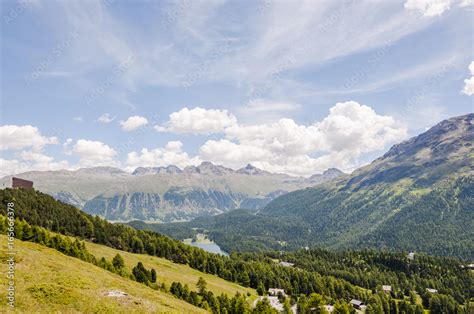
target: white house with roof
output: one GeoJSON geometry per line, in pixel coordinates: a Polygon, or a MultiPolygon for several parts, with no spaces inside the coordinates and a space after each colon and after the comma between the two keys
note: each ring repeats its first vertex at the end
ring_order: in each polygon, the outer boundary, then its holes
{"type": "Polygon", "coordinates": [[[280,292],[282,296],[286,297],[286,294],[284,289],[275,288],[271,288],[269,289],[268,290],[268,294],[271,296],[278,296],[280,292]]]}
{"type": "Polygon", "coordinates": [[[362,301],[356,299],[352,299],[350,302],[350,303],[355,309],[359,309],[360,310],[365,309],[365,307],[366,307],[362,301]]]}
{"type": "Polygon", "coordinates": [[[287,262],[281,261],[279,264],[284,267],[293,267],[294,265],[294,263],[287,262]]]}
{"type": "Polygon", "coordinates": [[[389,285],[382,285],[382,291],[388,293],[390,293],[392,291],[392,287],[389,285]]]}

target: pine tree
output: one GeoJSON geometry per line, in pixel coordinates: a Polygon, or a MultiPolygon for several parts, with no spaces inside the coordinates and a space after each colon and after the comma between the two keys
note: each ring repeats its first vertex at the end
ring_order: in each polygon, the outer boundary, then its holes
{"type": "Polygon", "coordinates": [[[264,286],[262,282],[260,280],[257,287],[257,293],[261,296],[263,296],[264,295],[266,291],[264,286]]]}
{"type": "Polygon", "coordinates": [[[143,262],[138,262],[137,266],[134,267],[132,271],[133,275],[135,276],[135,280],[138,282],[148,284],[149,280],[149,277],[145,268],[142,263],[143,262]]]}
{"type": "Polygon", "coordinates": [[[151,269],[151,279],[150,281],[154,283],[157,281],[157,275],[155,269],[151,269]]]}
{"type": "Polygon", "coordinates": [[[121,255],[117,253],[114,258],[113,257],[112,263],[114,267],[117,271],[122,269],[123,268],[125,264],[124,265],[124,260],[122,256],[121,255]]]}
{"type": "Polygon", "coordinates": [[[200,295],[202,295],[206,292],[207,282],[203,279],[205,278],[199,277],[198,281],[196,285],[196,286],[198,289],[200,295]]]}

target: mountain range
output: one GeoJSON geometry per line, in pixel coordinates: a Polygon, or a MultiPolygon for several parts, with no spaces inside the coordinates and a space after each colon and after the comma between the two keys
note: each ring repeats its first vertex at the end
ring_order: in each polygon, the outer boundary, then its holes
{"type": "MultiPolygon", "coordinates": [[[[261,209],[273,199],[288,192],[315,185],[345,174],[339,170],[334,168],[307,178],[271,173],[257,168],[251,165],[235,170],[203,161],[199,166],[191,166],[181,169],[173,165],[165,167],[140,167],[131,173],[112,167],[81,168],[75,171],[62,170],[58,171],[38,171],[22,173],[14,176],[34,181],[35,189],[51,195],[57,199],[82,209],[86,212],[114,221],[142,220],[163,222],[184,221],[203,216],[211,216],[239,208],[254,210],[261,209]]],[[[3,187],[11,186],[11,175],[0,180],[3,187]]]]}
{"type": "Polygon", "coordinates": [[[451,255],[474,259],[474,170],[474,113],[443,121],[422,134],[394,146],[385,154],[368,165],[358,169],[351,174],[311,187],[285,194],[273,200],[257,213],[239,210],[209,218],[199,218],[189,223],[161,225],[131,224],[138,228],[152,229],[172,235],[188,235],[196,228],[206,229],[211,237],[226,251],[240,251],[277,249],[277,250],[319,246],[335,248],[353,248],[357,247],[386,248],[398,250],[423,251],[440,255],[451,255]]]}

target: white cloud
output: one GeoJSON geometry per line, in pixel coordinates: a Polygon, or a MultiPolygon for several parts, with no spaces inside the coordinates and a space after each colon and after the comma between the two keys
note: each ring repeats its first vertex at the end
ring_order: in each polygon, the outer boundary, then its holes
{"type": "Polygon", "coordinates": [[[31,148],[38,151],[42,149],[46,145],[59,143],[56,137],[47,137],[43,136],[37,128],[30,125],[19,126],[15,125],[4,125],[0,127],[0,150],[17,150],[27,148],[31,148]]]}
{"type": "Polygon", "coordinates": [[[115,120],[115,117],[112,116],[108,113],[106,113],[104,114],[99,117],[98,117],[97,121],[101,123],[107,124],[110,123],[115,120]]]}
{"type": "Polygon", "coordinates": [[[150,150],[144,148],[139,152],[132,152],[128,153],[126,171],[132,171],[138,167],[155,167],[160,166],[175,165],[182,168],[192,165],[198,165],[202,161],[197,157],[190,158],[187,153],[182,151],[183,144],[179,141],[169,141],[164,148],[157,148],[150,150]]]}
{"type": "Polygon", "coordinates": [[[206,109],[198,107],[191,109],[185,108],[171,114],[168,122],[163,126],[155,126],[155,130],[162,132],[187,133],[200,134],[209,134],[222,132],[227,128],[233,126],[238,122],[234,115],[230,114],[227,110],[213,109],[206,109]]]}
{"type": "Polygon", "coordinates": [[[389,143],[395,143],[406,137],[407,133],[405,128],[398,125],[392,117],[379,115],[371,108],[365,105],[361,105],[354,101],[348,101],[350,102],[338,103],[330,109],[330,114],[322,122],[315,124],[323,135],[325,142],[325,147],[331,151],[341,152],[343,151],[350,152],[355,157],[364,153],[381,150],[389,143]]]}
{"type": "Polygon", "coordinates": [[[83,120],[83,118],[79,116],[75,117],[72,119],[76,122],[82,122],[83,120]]]}
{"type": "Polygon", "coordinates": [[[0,158],[0,177],[3,177],[9,175],[13,175],[24,172],[28,171],[28,168],[21,166],[20,162],[17,160],[8,160],[0,158]]]}
{"type": "Polygon", "coordinates": [[[234,168],[242,167],[249,162],[266,170],[274,172],[282,172],[295,175],[308,175],[325,170],[329,167],[338,167],[347,171],[353,170],[358,165],[358,159],[362,154],[382,150],[388,145],[398,142],[408,136],[405,127],[398,125],[392,117],[379,115],[371,108],[353,101],[338,103],[330,109],[329,115],[321,121],[307,126],[298,124],[291,119],[281,119],[276,123],[245,126],[237,124],[225,130],[226,139],[207,141],[200,149],[200,158],[234,168]]]}
{"type": "Polygon", "coordinates": [[[80,157],[79,166],[82,167],[110,166],[116,166],[119,164],[113,159],[117,154],[115,150],[107,145],[99,141],[92,141],[83,139],[79,139],[76,143],[72,149],[72,153],[80,157]]]}
{"type": "Polygon", "coordinates": [[[469,66],[469,70],[472,76],[468,79],[465,79],[464,82],[465,84],[462,92],[465,94],[470,96],[474,94],[474,61],[472,61],[469,66]]]}
{"type": "Polygon", "coordinates": [[[145,125],[148,124],[148,120],[146,118],[139,116],[131,116],[125,121],[120,121],[121,127],[122,125],[122,130],[127,131],[127,132],[135,130],[140,127],[145,125]]]}
{"type": "Polygon", "coordinates": [[[458,5],[461,7],[473,6],[474,4],[474,0],[462,0],[460,4],[458,5]]]}
{"type": "Polygon", "coordinates": [[[404,6],[407,10],[416,11],[420,13],[426,17],[432,17],[442,15],[446,11],[450,9],[451,4],[452,0],[407,0],[404,6]]]}
{"type": "Polygon", "coordinates": [[[15,154],[16,159],[12,159],[8,160],[0,158],[0,177],[17,174],[30,171],[51,171],[65,169],[69,168],[69,164],[67,160],[59,161],[55,161],[53,157],[45,155],[44,154],[32,151],[22,151],[22,152],[15,154]]]}
{"type": "Polygon", "coordinates": [[[263,113],[274,112],[287,112],[296,110],[302,107],[298,104],[286,102],[278,102],[270,101],[263,99],[254,99],[249,101],[247,105],[242,109],[245,111],[252,114],[259,113],[259,114],[263,113]]]}

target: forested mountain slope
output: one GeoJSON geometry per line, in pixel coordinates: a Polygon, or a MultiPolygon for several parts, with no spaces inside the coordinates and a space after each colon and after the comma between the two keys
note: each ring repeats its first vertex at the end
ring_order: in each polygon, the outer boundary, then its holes
{"type": "Polygon", "coordinates": [[[426,132],[391,148],[387,153],[370,164],[355,171],[349,176],[339,178],[326,184],[289,193],[274,200],[256,215],[242,211],[233,212],[206,219],[198,219],[185,226],[189,227],[200,227],[208,229],[212,238],[226,250],[292,249],[308,246],[324,246],[338,248],[370,247],[412,251],[423,251],[439,255],[448,255],[474,259],[474,182],[474,113],[443,121],[426,132]]]}

